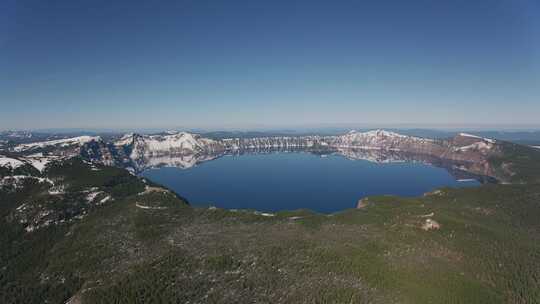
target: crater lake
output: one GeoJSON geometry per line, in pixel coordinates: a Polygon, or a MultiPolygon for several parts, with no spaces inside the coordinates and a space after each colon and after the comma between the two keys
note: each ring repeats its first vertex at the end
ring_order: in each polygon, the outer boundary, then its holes
{"type": "Polygon", "coordinates": [[[307,153],[292,152],[288,153],[279,152],[267,154],[226,155],[186,169],[166,167],[147,169],[141,175],[152,181],[163,185],[182,195],[194,206],[213,206],[230,209],[252,209],[264,212],[272,212],[284,210],[309,209],[319,212],[330,213],[349,208],[355,208],[359,199],[367,196],[382,195],[417,196],[441,187],[468,187],[481,185],[479,181],[472,179],[457,180],[446,169],[419,162],[396,161],[392,162],[377,162],[366,160],[352,160],[340,155],[319,155],[307,153]]]}

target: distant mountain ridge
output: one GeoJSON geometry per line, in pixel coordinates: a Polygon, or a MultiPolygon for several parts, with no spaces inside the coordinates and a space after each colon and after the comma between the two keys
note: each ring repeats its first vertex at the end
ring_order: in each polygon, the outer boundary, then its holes
{"type": "Polygon", "coordinates": [[[124,164],[127,156],[131,161],[139,162],[146,157],[155,156],[188,155],[204,155],[226,153],[241,151],[278,149],[324,151],[332,152],[341,149],[368,149],[391,150],[436,156],[443,159],[479,163],[485,162],[489,156],[500,154],[495,141],[471,136],[467,134],[461,134],[449,140],[436,140],[404,135],[383,130],[374,130],[366,132],[360,132],[352,131],[346,134],[337,136],[291,136],[244,138],[232,138],[217,140],[205,138],[199,135],[184,132],[162,135],[140,135],[134,134],[129,137],[124,137],[113,143],[114,149],[109,149],[111,155],[126,154],[121,158],[124,164]]]}
{"type": "Polygon", "coordinates": [[[279,150],[298,150],[321,153],[336,153],[344,155],[351,155],[350,150],[374,150],[393,151],[410,154],[424,155],[418,159],[429,157],[447,161],[457,162],[456,166],[475,174],[495,177],[498,173],[490,165],[489,158],[503,155],[502,146],[498,141],[465,133],[461,133],[450,139],[434,139],[405,135],[390,131],[379,129],[364,132],[350,131],[345,134],[333,136],[312,135],[304,136],[285,136],[211,139],[198,134],[183,132],[171,131],[153,135],[145,135],[134,133],[126,134],[113,140],[105,140],[98,136],[84,136],[21,144],[10,148],[8,152],[14,153],[19,157],[33,158],[40,157],[70,157],[79,155],[90,161],[126,168],[138,172],[157,164],[174,164],[179,167],[186,168],[225,154],[279,150]]]}

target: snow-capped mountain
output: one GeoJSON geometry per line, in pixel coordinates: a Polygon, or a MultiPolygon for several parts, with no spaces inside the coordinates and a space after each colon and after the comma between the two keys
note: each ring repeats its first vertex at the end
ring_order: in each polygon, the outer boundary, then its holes
{"type": "Polygon", "coordinates": [[[130,156],[132,159],[144,156],[156,156],[163,155],[186,154],[211,153],[215,152],[216,149],[220,149],[222,145],[216,141],[202,137],[198,135],[185,132],[174,133],[170,132],[165,135],[151,135],[145,136],[134,134],[127,135],[123,137],[118,141],[114,143],[115,146],[121,148],[129,148],[131,151],[130,156]]]}
{"type": "Polygon", "coordinates": [[[333,138],[329,138],[329,145],[342,148],[347,148],[386,149],[390,150],[395,149],[401,149],[406,146],[414,146],[432,144],[434,140],[411,136],[402,135],[397,133],[379,129],[366,132],[351,131],[345,135],[337,136],[333,138]]]}

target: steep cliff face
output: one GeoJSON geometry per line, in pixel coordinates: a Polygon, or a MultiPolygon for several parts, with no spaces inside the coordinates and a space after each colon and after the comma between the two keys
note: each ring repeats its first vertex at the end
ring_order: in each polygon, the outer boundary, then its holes
{"type": "Polygon", "coordinates": [[[443,140],[430,139],[403,135],[397,133],[379,130],[360,133],[356,132],[350,132],[345,135],[328,138],[325,138],[329,146],[340,148],[369,149],[391,150],[419,154],[428,155],[451,160],[471,162],[478,162],[486,159],[487,157],[501,153],[500,149],[497,146],[496,141],[462,133],[451,139],[443,140]]]}
{"type": "Polygon", "coordinates": [[[214,158],[209,155],[214,155],[224,151],[224,145],[217,141],[186,132],[171,132],[166,134],[152,135],[127,134],[118,140],[110,144],[108,147],[116,164],[125,167],[129,167],[136,171],[141,171],[147,168],[173,164],[177,167],[184,168],[190,167],[198,163],[197,158],[214,158]]]}
{"type": "MultiPolygon", "coordinates": [[[[156,156],[180,154],[189,154],[212,153],[222,148],[222,144],[211,139],[203,138],[201,136],[185,132],[179,132],[174,134],[142,136],[138,135],[133,135],[133,140],[131,144],[131,151],[130,158],[135,159],[144,156],[156,156]]],[[[122,141],[119,143],[115,143],[116,146],[121,146],[122,141]]]]}
{"type": "Polygon", "coordinates": [[[156,156],[206,153],[207,154],[241,150],[258,149],[273,149],[316,148],[327,147],[336,149],[341,148],[394,150],[422,154],[435,155],[440,157],[463,160],[476,160],[494,152],[496,146],[495,141],[465,134],[461,134],[450,140],[437,140],[404,135],[383,130],[375,130],[366,132],[360,132],[352,131],[346,134],[337,136],[315,136],[281,137],[237,138],[214,140],[202,137],[198,135],[182,132],[165,135],[145,135],[129,134],[114,142],[114,146],[119,150],[124,150],[128,156],[134,159],[143,156],[156,156]]]}
{"type": "Polygon", "coordinates": [[[326,144],[322,137],[318,136],[301,136],[297,137],[270,137],[248,138],[236,138],[222,139],[220,142],[227,151],[243,150],[256,149],[287,149],[310,148],[320,144],[324,145],[326,144]]]}
{"type": "Polygon", "coordinates": [[[421,149],[436,144],[435,140],[411,136],[402,135],[397,133],[383,130],[372,130],[374,131],[362,132],[351,131],[345,135],[326,137],[323,139],[331,146],[342,148],[357,148],[376,149],[399,150],[421,149]]]}
{"type": "Polygon", "coordinates": [[[496,142],[495,140],[483,138],[463,133],[460,133],[449,141],[447,145],[447,149],[443,154],[439,155],[440,158],[463,162],[466,162],[466,171],[482,175],[495,177],[501,180],[505,180],[507,178],[499,174],[490,161],[491,158],[502,156],[503,152],[502,145],[496,142]]]}
{"type": "MultiPolygon", "coordinates": [[[[496,141],[462,133],[453,138],[445,140],[440,140],[409,136],[383,130],[375,130],[366,132],[360,132],[352,131],[346,134],[337,136],[262,137],[252,138],[232,138],[217,140],[208,139],[195,134],[183,132],[154,135],[148,135],[128,134],[109,145],[111,158],[119,165],[130,166],[137,172],[149,167],[163,165],[173,165],[178,167],[187,168],[204,161],[210,160],[228,153],[258,152],[262,151],[285,150],[324,151],[330,153],[334,152],[348,156],[352,153],[358,155],[359,151],[366,150],[386,151],[378,155],[389,155],[389,151],[400,152],[399,158],[405,155],[414,155],[418,159],[430,159],[439,160],[434,162],[453,161],[459,169],[482,175],[495,175],[489,164],[489,157],[500,155],[501,151],[496,141]]],[[[366,159],[371,158],[362,152],[366,159]]]]}

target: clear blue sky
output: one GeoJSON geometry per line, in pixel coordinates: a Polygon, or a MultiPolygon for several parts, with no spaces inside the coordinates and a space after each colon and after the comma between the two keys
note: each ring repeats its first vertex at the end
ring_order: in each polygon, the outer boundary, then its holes
{"type": "Polygon", "coordinates": [[[221,127],[284,126],[330,124],[338,123],[451,125],[482,125],[540,124],[540,0],[389,1],[202,1],[82,1],[2,0],[0,7],[0,129],[29,128],[221,127]]]}

